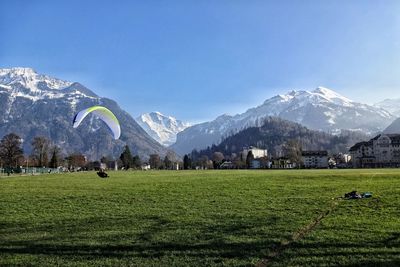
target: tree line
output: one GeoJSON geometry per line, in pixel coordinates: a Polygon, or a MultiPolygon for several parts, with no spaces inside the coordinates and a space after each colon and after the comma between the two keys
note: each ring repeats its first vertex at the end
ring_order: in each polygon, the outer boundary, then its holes
{"type": "Polygon", "coordinates": [[[227,161],[232,162],[234,168],[249,168],[253,154],[242,155],[243,148],[253,146],[262,149],[268,149],[268,157],[258,159],[261,165],[274,159],[284,158],[298,165],[302,163],[302,157],[301,155],[303,150],[327,150],[330,155],[340,161],[343,154],[348,152],[349,148],[355,143],[367,138],[365,134],[351,131],[343,131],[338,135],[334,135],[319,131],[311,130],[300,124],[274,117],[268,117],[256,123],[258,126],[251,127],[241,130],[226,137],[217,145],[214,144],[200,151],[194,150],[190,153],[184,156],[184,161],[183,165],[185,169],[198,168],[219,168],[223,162],[227,161]]]}
{"type": "Polygon", "coordinates": [[[43,136],[38,136],[33,139],[31,143],[31,155],[25,155],[23,150],[21,137],[14,133],[11,133],[4,136],[0,141],[0,167],[10,170],[18,172],[21,167],[38,167],[57,168],[61,166],[74,166],[83,167],[86,163],[86,158],[82,155],[78,153],[73,153],[67,156],[62,155],[60,147],[54,144],[47,138],[43,136]]]}
{"type": "MultiPolygon", "coordinates": [[[[19,172],[22,167],[38,167],[57,168],[62,167],[69,170],[86,169],[113,168],[117,167],[124,170],[135,169],[141,169],[143,165],[142,159],[137,155],[132,155],[129,146],[125,145],[124,150],[118,158],[114,159],[109,156],[104,156],[97,161],[88,161],[84,155],[78,152],[64,155],[60,147],[54,144],[47,138],[43,136],[35,137],[30,144],[31,146],[31,153],[25,156],[22,145],[23,141],[21,137],[14,133],[11,133],[4,136],[0,141],[0,167],[15,172],[19,172]]],[[[157,154],[150,155],[147,165],[152,169],[175,169],[180,166],[172,153],[168,153],[163,159],[157,154]]]]}
{"type": "MultiPolygon", "coordinates": [[[[183,169],[187,170],[190,169],[220,169],[223,163],[228,161],[233,163],[233,167],[239,169],[251,168],[251,163],[254,157],[251,151],[245,155],[241,153],[232,155],[231,156],[225,155],[221,152],[217,151],[213,152],[211,158],[206,155],[202,155],[196,151],[194,151],[190,154],[185,154],[183,160],[183,169]]],[[[269,160],[266,157],[265,160],[269,160]]]]}
{"type": "Polygon", "coordinates": [[[24,166],[28,164],[31,166],[39,167],[43,167],[47,166],[51,168],[57,168],[60,162],[60,148],[57,146],[52,144],[47,138],[43,137],[36,137],[32,140],[31,144],[32,148],[32,154],[26,157],[25,158],[24,153],[22,146],[22,139],[18,135],[14,133],[10,133],[2,138],[0,142],[0,162],[1,166],[11,168],[16,168],[20,166],[24,166]]]}

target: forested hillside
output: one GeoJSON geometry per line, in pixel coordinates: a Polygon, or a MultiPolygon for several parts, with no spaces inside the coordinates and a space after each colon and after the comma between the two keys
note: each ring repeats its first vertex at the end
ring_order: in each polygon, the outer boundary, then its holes
{"type": "Polygon", "coordinates": [[[348,152],[349,147],[359,141],[368,139],[368,136],[358,132],[344,131],[339,135],[334,135],[320,131],[311,130],[299,124],[274,117],[267,117],[260,127],[251,127],[243,130],[224,139],[220,144],[212,146],[198,152],[196,150],[192,153],[194,157],[202,155],[206,155],[210,157],[215,152],[222,152],[225,156],[229,156],[233,153],[239,153],[244,147],[253,146],[269,150],[269,155],[276,156],[281,156],[283,153],[283,147],[287,142],[292,141],[298,142],[303,150],[327,150],[331,153],[344,153],[348,152]]]}

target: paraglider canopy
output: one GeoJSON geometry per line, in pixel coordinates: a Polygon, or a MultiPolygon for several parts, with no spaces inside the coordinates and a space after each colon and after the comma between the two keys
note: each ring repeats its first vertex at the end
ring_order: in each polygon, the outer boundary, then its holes
{"type": "Polygon", "coordinates": [[[99,118],[105,122],[112,132],[114,137],[114,139],[118,139],[120,137],[121,131],[119,122],[115,115],[108,109],[102,106],[92,106],[77,113],[74,118],[73,123],[73,128],[77,128],[84,119],[89,113],[92,113],[99,117],[99,118]]]}

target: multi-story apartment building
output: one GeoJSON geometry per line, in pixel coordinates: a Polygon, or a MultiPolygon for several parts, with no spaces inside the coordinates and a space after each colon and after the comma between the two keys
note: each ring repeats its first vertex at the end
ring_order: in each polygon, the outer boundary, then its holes
{"type": "Polygon", "coordinates": [[[302,158],[303,166],[306,168],[328,168],[328,152],[326,151],[302,151],[302,158]]]}
{"type": "Polygon", "coordinates": [[[368,141],[360,142],[351,147],[350,150],[353,168],[376,167],[400,167],[400,134],[381,134],[368,141]]]}

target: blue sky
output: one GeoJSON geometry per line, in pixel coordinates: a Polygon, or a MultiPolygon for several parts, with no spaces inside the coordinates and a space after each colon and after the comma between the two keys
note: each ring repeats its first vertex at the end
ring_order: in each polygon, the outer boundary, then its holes
{"type": "Polygon", "coordinates": [[[64,1],[37,1],[2,0],[0,4],[0,67],[25,66],[59,78],[80,82],[100,95],[114,99],[135,117],[144,112],[158,111],[194,122],[212,119],[223,113],[236,114],[261,103],[268,97],[294,89],[312,89],[318,86],[325,86],[355,100],[370,103],[389,98],[400,97],[400,1],[353,1],[349,0],[333,1],[234,1],[64,1]]]}

